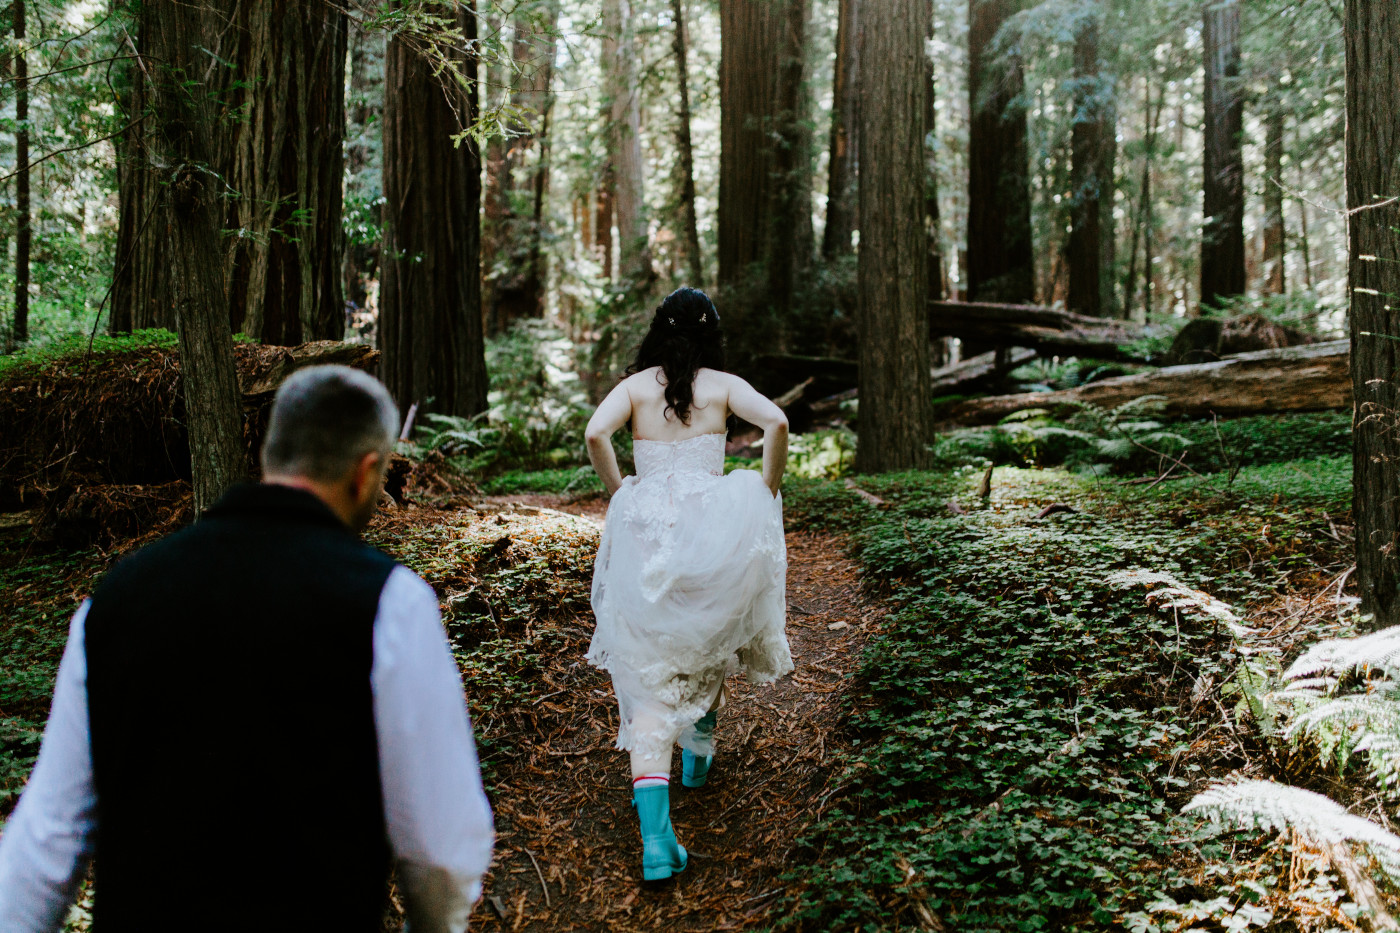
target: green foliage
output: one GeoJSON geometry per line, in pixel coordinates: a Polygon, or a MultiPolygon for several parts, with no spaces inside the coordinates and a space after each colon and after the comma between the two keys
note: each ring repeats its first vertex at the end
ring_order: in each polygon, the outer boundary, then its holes
{"type": "Polygon", "coordinates": [[[1187,440],[1160,421],[1161,398],[1145,395],[1111,410],[1081,402],[1059,408],[1072,413],[1061,420],[1049,409],[1028,409],[1012,414],[991,430],[981,429],[963,430],[938,439],[935,444],[935,455],[941,463],[954,464],[988,460],[992,462],[1036,466],[1061,465],[1095,474],[1124,472],[1145,459],[1167,463],[1188,446],[1187,440]]]}
{"type": "Polygon", "coordinates": [[[0,548],[0,711],[0,812],[9,812],[23,787],[37,755],[48,712],[58,666],[67,639],[69,624],[80,595],[91,591],[98,573],[106,566],[106,557],[94,551],[35,553],[27,531],[0,548]]]}
{"type": "Polygon", "coordinates": [[[1295,290],[1279,295],[1252,295],[1220,298],[1214,308],[1206,309],[1206,316],[1228,319],[1250,314],[1259,314],[1274,322],[1320,338],[1333,339],[1344,337],[1345,306],[1339,301],[1325,298],[1310,290],[1295,290]]]}
{"type": "MultiPolygon", "coordinates": [[[[490,410],[472,418],[426,414],[415,439],[427,449],[441,449],[458,469],[474,477],[506,470],[539,471],[588,464],[583,435],[591,410],[576,373],[570,370],[570,344],[558,331],[539,321],[519,321],[509,333],[488,342],[487,357],[491,377],[490,410]]],[[[630,437],[619,437],[623,452],[630,451],[630,437]]]]}
{"type": "Polygon", "coordinates": [[[152,349],[168,350],[178,347],[178,339],[174,333],[161,329],[149,329],[118,336],[75,334],[47,343],[34,342],[9,355],[0,355],[0,379],[14,378],[57,363],[67,366],[83,366],[89,354],[89,347],[93,356],[113,355],[152,349]]]}
{"type": "Polygon", "coordinates": [[[1221,472],[1198,478],[1186,477],[1177,484],[1197,495],[1236,496],[1255,501],[1280,503],[1285,502],[1300,506],[1321,506],[1337,512],[1344,512],[1350,509],[1352,498],[1352,460],[1349,456],[1294,461],[1246,467],[1240,470],[1232,484],[1228,473],[1221,472]]]}
{"type": "Polygon", "coordinates": [[[510,470],[484,480],[481,484],[482,491],[490,495],[506,495],[522,493],[573,494],[602,493],[603,487],[602,482],[590,466],[579,466],[535,471],[519,470],[510,470]]]}
{"type": "Polygon", "coordinates": [[[1020,391],[1042,391],[1071,389],[1103,379],[1132,374],[1149,368],[1137,365],[1070,357],[1062,359],[1037,358],[1011,372],[1008,378],[1020,384],[1020,391]]]}
{"type": "Polygon", "coordinates": [[[372,529],[366,539],[395,556],[433,585],[442,600],[443,622],[465,682],[488,787],[496,762],[522,752],[521,731],[531,700],[548,691],[540,677],[547,657],[571,652],[581,657],[588,635],[576,626],[579,615],[588,613],[592,565],[600,528],[591,522],[559,513],[534,514],[508,511],[480,518],[473,512],[449,513],[441,521],[408,527],[372,529]]]}
{"type": "MultiPolygon", "coordinates": [[[[115,104],[115,89],[124,82],[124,4],[75,4],[58,0],[30,0],[27,4],[25,53],[31,78],[28,128],[30,133],[32,239],[30,269],[30,330],[32,342],[38,345],[103,326],[96,318],[110,281],[116,230],[116,174],[111,143],[103,140],[121,128],[126,119],[115,104]]],[[[15,280],[13,262],[8,259],[17,226],[15,180],[0,181],[0,345],[7,343],[13,327],[15,280]]],[[[15,84],[9,70],[0,86],[0,162],[6,175],[15,168],[16,146],[15,84]]],[[[8,38],[12,20],[6,12],[0,25],[8,38]]]]}
{"type": "Polygon", "coordinates": [[[847,428],[828,429],[792,436],[789,447],[788,471],[793,475],[811,479],[833,479],[843,477],[853,466],[856,448],[856,434],[847,428]]]}
{"type": "MultiPolygon", "coordinates": [[[[1271,685],[1274,689],[1264,699],[1287,725],[1286,738],[1315,746],[1323,760],[1334,763],[1341,771],[1355,758],[1360,758],[1370,779],[1390,798],[1400,797],[1400,678],[1400,627],[1391,627],[1356,637],[1329,639],[1308,647],[1271,685]]],[[[1392,858],[1400,880],[1400,839],[1394,839],[1392,858]]]]}
{"type": "MultiPolygon", "coordinates": [[[[1223,420],[1160,421],[1150,416],[1150,406],[1109,411],[1083,405],[1069,418],[1057,419],[1041,409],[1018,413],[997,426],[962,429],[938,435],[933,446],[938,463],[947,467],[990,461],[999,465],[1068,466],[1097,473],[1107,468],[1119,474],[1157,475],[1184,453],[1183,466],[1198,473],[1239,474],[1226,478],[1255,484],[1250,494],[1261,495],[1268,483],[1278,483],[1280,494],[1292,494],[1291,476],[1313,476],[1320,469],[1327,483],[1323,497],[1335,498],[1341,491],[1333,480],[1341,480],[1335,461],[1349,460],[1351,449],[1351,417],[1349,412],[1325,412],[1255,416],[1223,420]]],[[[1310,501],[1318,496],[1304,486],[1296,490],[1310,501]]]]}
{"type": "Polygon", "coordinates": [[[1243,881],[1229,875],[1202,886],[1186,863],[1227,864],[1231,847],[1258,837],[1221,834],[1176,815],[1184,792],[1211,762],[1201,740],[1215,725],[1213,716],[1193,715],[1196,684],[1228,681],[1241,665],[1228,610],[1195,589],[1203,586],[1241,604],[1271,597],[1313,517],[1240,491],[1107,486],[1053,472],[998,468],[989,505],[955,517],[943,505],[951,496],[971,504],[980,469],[968,466],[948,472],[861,477],[860,485],[889,503],[878,510],[833,481],[795,481],[784,495],[789,525],[849,533],[868,577],[889,587],[894,614],[868,644],[850,707],[851,750],[826,792],[831,806],[802,840],[779,927],[812,930],[888,930],[907,924],[916,901],[954,930],[1160,928],[1171,904],[1239,925],[1254,915],[1231,893],[1225,906],[1214,902],[1243,881]],[[1230,541],[1256,537],[1261,523],[1289,547],[1234,561],[1230,541]],[[1144,604],[1141,579],[1170,580],[1162,610],[1144,604]],[[1037,519],[1038,509],[1054,500],[1080,511],[1037,519]]]}

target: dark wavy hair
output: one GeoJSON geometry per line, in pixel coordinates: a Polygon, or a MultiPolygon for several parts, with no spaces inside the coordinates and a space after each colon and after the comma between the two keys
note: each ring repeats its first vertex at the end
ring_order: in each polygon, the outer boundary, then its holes
{"type": "Polygon", "coordinates": [[[683,424],[688,425],[693,401],[693,382],[699,368],[724,369],[724,348],[718,313],[709,297],[702,290],[682,286],[667,296],[656,310],[648,332],[642,341],[628,375],[634,374],[654,366],[660,366],[665,378],[665,395],[668,411],[673,411],[683,424]]]}

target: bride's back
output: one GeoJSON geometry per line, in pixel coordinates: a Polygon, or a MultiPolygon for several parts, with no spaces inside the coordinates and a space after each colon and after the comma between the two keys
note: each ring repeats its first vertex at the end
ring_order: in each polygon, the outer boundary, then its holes
{"type": "Polygon", "coordinates": [[[632,375],[624,382],[631,402],[632,434],[637,438],[662,441],[682,440],[704,434],[724,433],[729,412],[729,392],[731,375],[703,367],[697,371],[693,385],[693,400],[689,413],[689,424],[682,422],[673,411],[667,410],[665,377],[660,366],[654,366],[632,375]]]}

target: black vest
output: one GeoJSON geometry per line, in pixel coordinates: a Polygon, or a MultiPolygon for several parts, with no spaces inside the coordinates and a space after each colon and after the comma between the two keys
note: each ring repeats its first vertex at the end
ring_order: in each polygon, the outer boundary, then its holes
{"type": "Polygon", "coordinates": [[[266,485],[236,487],[192,526],[121,561],[98,586],[86,622],[89,715],[98,812],[94,922],[98,933],[132,931],[378,931],[384,904],[388,858],[370,680],[373,620],[393,560],[362,543],[314,496],[296,489],[266,485]]]}

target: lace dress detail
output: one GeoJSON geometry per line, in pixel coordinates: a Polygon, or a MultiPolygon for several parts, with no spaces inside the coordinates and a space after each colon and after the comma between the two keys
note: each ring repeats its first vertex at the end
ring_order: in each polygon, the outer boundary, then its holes
{"type": "Polygon", "coordinates": [[[698,754],[711,754],[712,743],[687,728],[711,708],[727,673],[742,670],[755,682],[770,682],[793,669],[785,631],[786,556],[780,498],[773,497],[758,472],[743,469],[724,475],[724,434],[708,434],[674,442],[635,440],[636,477],[627,477],[611,502],[594,572],[592,604],[598,624],[586,659],[612,675],[620,709],[618,747],[650,755],[660,753],[677,741],[698,754]]]}

